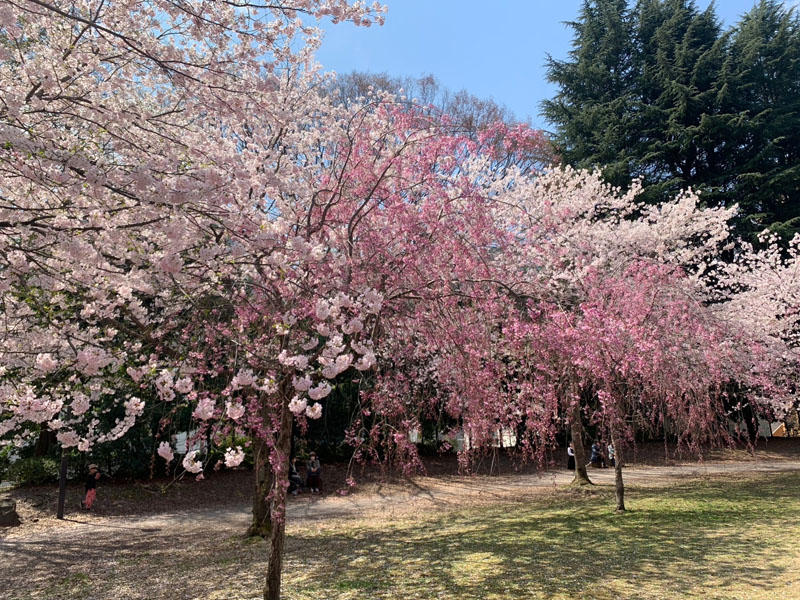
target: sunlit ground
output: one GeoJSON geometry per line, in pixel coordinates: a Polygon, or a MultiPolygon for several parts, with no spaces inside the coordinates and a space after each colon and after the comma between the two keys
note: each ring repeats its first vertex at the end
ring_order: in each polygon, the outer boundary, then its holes
{"type": "Polygon", "coordinates": [[[630,490],[627,514],[613,514],[613,493],[607,488],[588,494],[566,491],[524,502],[462,509],[438,515],[430,514],[389,522],[379,518],[317,530],[292,532],[286,578],[286,596],[293,599],[348,598],[457,598],[462,599],[557,598],[615,599],[619,598],[800,599],[800,474],[732,480],[692,481],[666,488],[630,490]]]}
{"type": "MultiPolygon", "coordinates": [[[[624,599],[783,600],[800,599],[800,472],[678,480],[671,485],[655,487],[629,486],[626,514],[614,514],[613,491],[609,486],[595,486],[589,490],[546,489],[524,492],[515,500],[468,499],[438,508],[409,506],[388,516],[376,510],[356,518],[320,518],[290,523],[284,574],[284,597],[291,600],[448,599],[624,599]]],[[[46,529],[0,543],[0,598],[17,600],[90,598],[94,599],[247,600],[260,598],[266,563],[267,542],[241,538],[247,517],[244,511],[231,521],[188,514],[179,523],[167,520],[152,529],[132,527],[133,522],[120,517],[95,523],[89,531],[69,523],[61,530],[46,529]]]]}

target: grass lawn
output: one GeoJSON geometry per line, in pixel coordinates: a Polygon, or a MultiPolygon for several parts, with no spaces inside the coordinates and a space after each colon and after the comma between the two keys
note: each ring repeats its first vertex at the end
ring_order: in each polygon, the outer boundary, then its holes
{"type": "Polygon", "coordinates": [[[505,599],[509,598],[658,599],[701,598],[705,600],[800,599],[800,475],[794,473],[743,478],[686,481],[666,487],[629,489],[626,514],[613,514],[613,491],[606,487],[538,494],[513,503],[477,505],[441,513],[409,515],[389,520],[377,516],[368,520],[320,523],[290,528],[284,583],[284,597],[294,600],[349,599],[505,599]]]}
{"type": "MultiPolygon", "coordinates": [[[[655,485],[630,485],[626,501],[629,512],[614,515],[613,488],[599,485],[588,489],[498,487],[494,478],[476,478],[470,489],[484,489],[481,498],[453,496],[438,501],[436,496],[392,506],[390,515],[371,507],[366,491],[358,514],[289,520],[284,572],[284,598],[290,600],[472,600],[529,599],[800,600],[800,472],[740,474],[728,477],[659,479],[655,485]]],[[[0,600],[258,600],[261,596],[268,546],[264,540],[242,538],[248,518],[242,504],[230,515],[214,506],[173,516],[153,514],[144,526],[135,520],[133,510],[99,518],[77,515],[72,522],[31,522],[0,539],[0,600]]]]}

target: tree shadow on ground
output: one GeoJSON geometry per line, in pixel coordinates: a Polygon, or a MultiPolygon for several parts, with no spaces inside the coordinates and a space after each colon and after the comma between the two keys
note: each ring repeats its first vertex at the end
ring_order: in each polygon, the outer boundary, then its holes
{"type": "Polygon", "coordinates": [[[606,488],[590,493],[560,492],[548,501],[428,515],[420,522],[399,522],[382,529],[363,528],[347,532],[331,532],[328,536],[297,534],[291,540],[290,553],[302,555],[312,548],[325,548],[325,554],[312,562],[317,578],[309,582],[319,586],[320,590],[361,590],[361,597],[391,597],[401,591],[408,597],[456,597],[460,598],[517,597],[558,597],[563,594],[615,592],[611,597],[647,597],[648,590],[659,597],[686,597],[690,591],[717,590],[727,598],[735,597],[730,590],[756,588],[780,590],[788,570],[773,559],[794,548],[791,536],[781,536],[793,526],[800,503],[797,493],[798,475],[779,475],[755,487],[752,481],[688,483],[661,489],[631,491],[628,514],[613,514],[613,493],[606,488]]]}
{"type": "Polygon", "coordinates": [[[12,600],[71,600],[82,597],[113,600],[186,600],[199,598],[224,600],[258,597],[266,562],[268,544],[259,538],[252,541],[244,540],[242,532],[232,532],[230,528],[205,521],[198,521],[195,527],[165,528],[159,531],[155,528],[91,523],[89,530],[80,522],[81,531],[60,530],[57,537],[48,537],[47,532],[21,539],[0,539],[0,582],[0,598],[12,600]],[[220,589],[227,590],[220,596],[213,595],[220,589]]]}
{"type": "MultiPolygon", "coordinates": [[[[465,508],[431,507],[390,518],[377,512],[359,520],[311,520],[289,525],[283,594],[290,600],[448,599],[471,600],[522,598],[652,599],[659,598],[750,599],[752,589],[766,590],[759,598],[786,598],[785,580],[799,582],[800,552],[797,547],[800,473],[706,481],[696,479],[661,488],[629,488],[629,513],[615,516],[612,488],[598,485],[586,490],[565,489],[498,503],[492,500],[465,508]],[[794,562],[795,572],[786,568],[785,558],[794,562]]],[[[72,523],[61,531],[45,530],[17,539],[0,539],[2,597],[16,600],[92,598],[228,600],[259,597],[266,565],[266,542],[242,539],[243,527],[225,520],[202,519],[195,512],[193,519],[165,522],[162,532],[121,520],[109,526],[72,523]]]]}

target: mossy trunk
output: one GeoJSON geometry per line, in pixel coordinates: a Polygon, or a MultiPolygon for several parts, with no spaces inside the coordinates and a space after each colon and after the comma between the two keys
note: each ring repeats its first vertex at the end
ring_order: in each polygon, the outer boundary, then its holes
{"type": "Polygon", "coordinates": [[[264,595],[264,600],[280,600],[282,562],[285,540],[286,505],[288,482],[289,458],[291,447],[293,416],[288,407],[288,403],[282,401],[280,428],[278,433],[277,450],[279,457],[279,465],[273,478],[274,483],[271,496],[270,511],[271,530],[270,535],[270,551],[264,595]]]}
{"type": "Polygon", "coordinates": [[[583,430],[582,426],[580,405],[576,403],[571,412],[571,430],[573,449],[575,456],[575,465],[576,465],[574,478],[571,485],[591,485],[592,483],[588,476],[586,465],[586,457],[583,444],[582,436],[583,430]]]}
{"type": "Polygon", "coordinates": [[[270,508],[268,498],[272,482],[271,471],[269,459],[269,447],[262,438],[256,436],[254,443],[254,466],[255,486],[252,511],[253,515],[252,521],[247,533],[248,538],[258,536],[265,538],[270,536],[272,528],[270,517],[270,508]]]}

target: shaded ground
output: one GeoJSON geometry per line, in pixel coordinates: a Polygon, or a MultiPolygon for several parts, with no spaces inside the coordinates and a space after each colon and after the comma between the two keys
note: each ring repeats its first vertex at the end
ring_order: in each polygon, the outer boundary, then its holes
{"type": "MultiPolygon", "coordinates": [[[[98,491],[99,500],[92,516],[93,522],[106,517],[114,519],[164,513],[176,513],[239,507],[249,504],[252,492],[252,473],[245,471],[229,471],[211,472],[203,482],[196,482],[192,476],[176,482],[170,480],[134,481],[103,479],[98,491]]],[[[491,474],[512,482],[518,477],[524,482],[541,479],[551,486],[555,481],[564,482],[566,456],[552,456],[547,470],[542,474],[534,464],[526,464],[510,456],[497,452],[475,461],[476,475],[460,476],[455,456],[424,457],[425,476],[408,479],[397,473],[386,473],[375,467],[358,465],[350,471],[347,464],[323,464],[325,497],[347,490],[348,497],[359,497],[364,494],[390,495],[397,496],[397,490],[412,489],[415,481],[420,485],[459,483],[468,487],[471,480],[479,490],[484,483],[480,475],[491,474]],[[360,484],[354,489],[348,489],[345,481],[352,473],[360,484]]],[[[800,439],[773,438],[759,441],[754,454],[746,448],[728,448],[710,451],[700,463],[697,456],[676,454],[673,449],[657,443],[639,445],[634,455],[627,458],[626,463],[631,469],[685,465],[711,465],[719,463],[736,463],[768,465],[789,460],[800,460],[800,439]]],[[[62,523],[54,519],[57,505],[57,486],[51,485],[11,490],[0,490],[0,494],[9,495],[16,500],[27,530],[55,527],[62,523]]],[[[67,488],[67,517],[85,514],[77,508],[84,491],[81,483],[72,482],[67,488]]],[[[317,497],[301,496],[296,500],[318,506],[317,497]]],[[[659,471],[652,471],[652,478],[659,479],[659,471]]],[[[499,487],[514,484],[497,481],[499,487]]]]}
{"type": "MultiPolygon", "coordinates": [[[[797,543],[783,548],[787,532],[798,538],[800,530],[795,531],[800,475],[781,472],[800,472],[798,445],[778,443],[752,457],[737,451],[715,456],[722,461],[680,465],[652,459],[624,469],[632,511],[625,518],[626,535],[620,538],[620,522],[612,520],[611,470],[591,472],[598,486],[589,491],[564,491],[571,476],[564,470],[543,475],[509,472],[500,476],[457,476],[442,463],[438,476],[386,483],[368,482],[354,496],[301,496],[290,503],[285,590],[288,598],[485,598],[528,597],[524,589],[536,589],[549,598],[578,593],[582,581],[594,581],[599,588],[586,598],[672,598],[678,595],[636,595],[635,579],[653,580],[662,572],[709,595],[710,580],[729,590],[745,576],[738,560],[746,560],[753,582],[770,585],[773,595],[756,595],[751,587],[723,598],[799,598],[796,567],[793,576],[775,560],[799,567],[797,543]],[[716,552],[719,556],[712,566],[683,565],[685,573],[666,566],[716,552]],[[592,560],[603,562],[602,572],[615,571],[611,588],[586,571],[592,560]],[[628,563],[608,556],[621,553],[621,557],[645,554],[651,558],[628,563]],[[665,493],[667,506],[649,506],[665,493]],[[558,579],[554,584],[538,578],[542,572],[558,579]],[[710,502],[724,489],[722,505],[710,502]],[[548,550],[547,541],[568,544],[548,550]],[[487,585],[495,596],[478,594],[487,585]],[[779,579],[795,583],[777,588],[779,579]],[[791,508],[791,524],[783,523],[791,508]],[[743,556],[733,549],[741,543],[743,556]]],[[[46,516],[54,500],[53,488],[11,492],[21,501],[24,526],[0,532],[0,598],[12,600],[75,598],[169,599],[210,598],[258,598],[267,544],[240,538],[248,519],[249,473],[227,473],[199,482],[190,481],[171,487],[163,497],[156,485],[105,485],[100,490],[100,510],[90,514],[73,512],[61,523],[46,516]]],[[[70,489],[70,502],[77,502],[81,490],[70,489]]]]}

